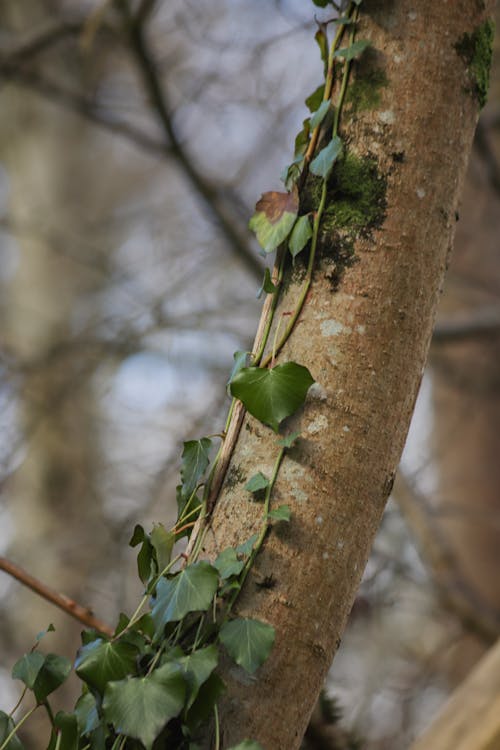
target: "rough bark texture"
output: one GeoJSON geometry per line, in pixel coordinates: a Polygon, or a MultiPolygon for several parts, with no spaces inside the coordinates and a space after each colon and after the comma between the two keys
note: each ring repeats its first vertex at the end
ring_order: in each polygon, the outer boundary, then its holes
{"type": "MultiPolygon", "coordinates": [[[[340,640],[398,464],[426,357],[435,310],[455,224],[455,213],[478,110],[469,70],[454,46],[484,21],[490,4],[479,2],[436,3],[432,0],[366,3],[358,37],[371,40],[374,50],[369,61],[386,74],[387,85],[380,87],[370,110],[354,98],[344,111],[343,134],[351,154],[374,160],[379,175],[387,184],[385,218],[379,228],[357,233],[354,259],[345,264],[346,232],[331,229],[325,233],[321,259],[301,319],[278,361],[294,360],[308,367],[317,381],[301,414],[290,421],[289,430],[300,429],[302,437],[283,462],[273,495],[273,504],[288,503],[293,510],[292,522],[275,527],[268,537],[238,604],[239,615],[257,617],[274,624],[277,634],[273,655],[253,679],[231,666],[224,670],[229,689],[221,707],[222,747],[227,748],[248,736],[261,742],[266,750],[290,750],[298,748],[317,696],[340,640]]],[[[244,489],[245,482],[259,469],[269,476],[278,450],[276,435],[247,416],[204,543],[207,557],[245,540],[260,527],[262,508],[244,489]]],[[[297,269],[291,276],[276,319],[293,308],[301,283],[297,269]]],[[[380,218],[380,196],[372,218],[375,225],[380,218]]]]}

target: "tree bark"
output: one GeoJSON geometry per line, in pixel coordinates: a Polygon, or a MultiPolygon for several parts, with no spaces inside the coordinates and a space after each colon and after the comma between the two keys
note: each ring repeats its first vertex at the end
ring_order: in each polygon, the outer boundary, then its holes
{"type": "MultiPolygon", "coordinates": [[[[284,459],[273,494],[273,504],[288,503],[293,511],[290,525],[277,525],[269,535],[238,601],[238,615],[261,618],[276,628],[276,642],[270,658],[253,679],[231,665],[223,669],[228,688],[220,709],[223,748],[229,747],[246,737],[256,739],[268,750],[298,748],[318,694],[341,637],[399,461],[427,353],[436,306],[454,230],[457,204],[478,111],[468,67],[454,46],[484,22],[493,4],[461,0],[453,4],[386,0],[366,3],[357,38],[372,41],[371,61],[388,78],[373,109],[364,110],[353,103],[344,108],[342,134],[351,154],[377,167],[378,179],[386,183],[386,215],[380,228],[357,233],[354,258],[341,269],[343,232],[324,230],[322,253],[300,320],[277,362],[293,360],[308,367],[316,380],[302,412],[289,421],[289,430],[301,430],[301,438],[284,459]]],[[[223,548],[241,543],[260,528],[262,508],[243,487],[258,469],[269,475],[278,451],[276,435],[246,415],[204,543],[204,554],[211,559],[223,548]]],[[[293,309],[301,288],[300,268],[290,273],[275,320],[293,309]]],[[[356,69],[361,81],[362,64],[356,69]]]]}

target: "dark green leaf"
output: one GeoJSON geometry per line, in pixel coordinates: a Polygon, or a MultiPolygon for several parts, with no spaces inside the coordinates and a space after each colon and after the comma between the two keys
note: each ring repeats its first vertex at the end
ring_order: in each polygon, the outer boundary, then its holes
{"type": "Polygon", "coordinates": [[[265,662],[273,646],[275,637],[275,631],[273,627],[261,621],[245,618],[241,618],[224,623],[219,634],[220,640],[234,661],[241,666],[248,672],[252,674],[265,662]]]}
{"type": "Polygon", "coordinates": [[[45,656],[44,662],[38,673],[33,686],[33,692],[38,702],[41,703],[66,680],[71,671],[71,663],[67,658],[54,654],[50,653],[45,656]]]}
{"type": "Polygon", "coordinates": [[[291,448],[300,436],[300,432],[294,432],[284,437],[278,441],[279,445],[286,448],[291,448]]]}
{"type": "Polygon", "coordinates": [[[307,244],[313,233],[309,218],[306,214],[303,216],[299,217],[295,225],[289,240],[289,248],[291,255],[295,258],[304,248],[307,244]]]}
{"type": "Polygon", "coordinates": [[[315,5],[323,8],[330,4],[330,0],[312,0],[314,4],[315,5]]]}
{"type": "Polygon", "coordinates": [[[366,40],[360,40],[355,42],[349,47],[340,49],[335,52],[335,57],[344,59],[347,61],[349,61],[360,55],[370,44],[370,42],[366,40]]]}
{"type": "Polygon", "coordinates": [[[182,456],[181,474],[182,482],[182,492],[184,497],[189,498],[195,490],[209,463],[209,454],[212,444],[210,439],[205,437],[199,440],[185,441],[182,456]]]}
{"type": "Polygon", "coordinates": [[[253,493],[258,492],[268,487],[270,483],[268,478],[265,477],[262,472],[258,471],[255,475],[254,474],[246,484],[244,488],[246,490],[253,493]]]}
{"type": "Polygon", "coordinates": [[[271,369],[254,367],[242,369],[232,382],[230,387],[232,395],[241,400],[248,411],[259,420],[268,425],[277,432],[281,421],[297,411],[303,405],[308,389],[315,382],[308,369],[293,362],[288,362],[271,369]]]}
{"type": "Polygon", "coordinates": [[[214,563],[214,567],[218,570],[221,579],[225,580],[235,575],[239,575],[244,566],[244,561],[240,560],[235,549],[231,548],[225,548],[218,556],[214,563]]]}
{"type": "Polygon", "coordinates": [[[79,744],[79,739],[78,724],[76,715],[68,713],[60,710],[55,717],[55,724],[59,731],[60,738],[57,746],[59,750],[78,750],[79,744]]]}
{"type": "Polygon", "coordinates": [[[268,514],[268,518],[278,521],[283,521],[287,522],[290,521],[291,515],[291,511],[288,505],[284,504],[279,506],[275,509],[271,510],[268,514]]]}
{"type": "Polygon", "coordinates": [[[259,535],[254,533],[247,541],[241,544],[236,547],[236,552],[238,556],[241,555],[244,557],[248,557],[251,553],[259,535]]]}
{"type": "Polygon", "coordinates": [[[134,529],[133,534],[129,542],[129,546],[134,547],[143,542],[148,540],[148,536],[145,532],[142,526],[137,523],[134,529]]]}
{"type": "Polygon", "coordinates": [[[313,130],[322,123],[326,115],[330,108],[330,101],[326,100],[321,103],[319,107],[314,113],[311,118],[310,124],[312,130],[313,130]]]}
{"type": "Polygon", "coordinates": [[[271,275],[269,270],[270,269],[266,268],[264,274],[264,279],[262,284],[257,293],[257,298],[260,298],[263,292],[267,293],[267,294],[276,292],[277,287],[273,283],[271,279],[271,275]]]}
{"type": "Polygon", "coordinates": [[[236,351],[233,355],[234,364],[232,369],[227,384],[228,386],[232,380],[235,376],[242,368],[246,366],[249,352],[245,351],[236,351]]]}
{"type": "Polygon", "coordinates": [[[108,682],[120,680],[136,671],[136,660],[138,653],[137,648],[129,643],[124,643],[119,641],[109,642],[98,639],[79,649],[75,665],[75,670],[79,677],[89,685],[99,691],[102,695],[108,682]]]}
{"type": "Polygon", "coordinates": [[[291,192],[284,193],[275,191],[264,193],[256,205],[256,211],[250,220],[249,227],[256,235],[259,243],[266,253],[274,251],[287,237],[291,231],[297,215],[299,205],[298,188],[294,186],[291,192]]]}
{"type": "Polygon", "coordinates": [[[167,531],[161,523],[154,524],[150,537],[151,543],[155,551],[158,569],[159,574],[169,565],[173,548],[175,541],[175,535],[173,532],[167,531]]]}
{"type": "Polygon", "coordinates": [[[327,28],[323,25],[321,25],[315,35],[315,40],[319,46],[321,58],[324,64],[324,70],[326,75],[327,70],[328,54],[328,42],[327,35],[325,29],[327,28]]]}
{"type": "Polygon", "coordinates": [[[294,148],[294,155],[296,158],[304,155],[307,149],[309,141],[310,131],[310,118],[306,118],[303,122],[303,126],[301,131],[297,135],[295,139],[294,148]]]}
{"type": "Polygon", "coordinates": [[[181,665],[181,672],[185,679],[188,685],[188,697],[185,706],[187,710],[192,706],[198,694],[201,687],[208,679],[218,664],[218,648],[214,645],[210,645],[187,656],[180,658],[177,663],[181,665]]]}
{"type": "Polygon", "coordinates": [[[45,661],[45,656],[37,651],[33,651],[33,652],[26,654],[17,661],[13,667],[12,672],[12,678],[21,680],[31,691],[33,689],[37,676],[45,661]]]}
{"type": "Polygon", "coordinates": [[[174,577],[169,579],[162,578],[158,583],[156,596],[151,614],[156,628],[155,636],[159,635],[167,623],[181,620],[188,613],[194,611],[202,611],[208,609],[216,592],[218,584],[218,571],[205,561],[200,561],[186,567],[174,577]]]}
{"type": "Polygon", "coordinates": [[[206,722],[213,713],[213,709],[220,697],[225,692],[225,686],[222,680],[216,673],[212,673],[206,682],[202,685],[194,702],[187,714],[185,723],[191,731],[195,730],[200,724],[206,722]]]}
{"type": "Polygon", "coordinates": [[[106,720],[113,724],[116,732],[140,740],[148,750],[152,747],[154,741],[168,721],[179,714],[184,704],[185,683],[178,669],[166,664],[148,676],[140,678],[130,678],[121,681],[109,683],[106,689],[103,702],[103,709],[106,720]]]}
{"type": "MultiPolygon", "coordinates": [[[[227,750],[264,750],[263,746],[258,742],[251,740],[247,739],[237,745],[230,748],[227,750]]],[[[312,0],[317,4],[319,4],[316,0],[312,0]]],[[[320,6],[323,7],[325,6],[320,6]]]]}
{"type": "Polygon", "coordinates": [[[323,148],[310,164],[310,170],[312,174],[322,177],[324,179],[328,178],[335,162],[342,152],[342,141],[338,136],[334,136],[327,146],[323,148]]]}
{"type": "Polygon", "coordinates": [[[305,104],[311,112],[315,112],[319,108],[321,104],[324,99],[324,95],[325,87],[323,83],[305,100],[305,104]]]}
{"type": "Polygon", "coordinates": [[[75,713],[77,719],[80,735],[88,734],[97,728],[99,724],[99,717],[95,698],[89,691],[80,696],[75,705],[74,713],[75,713]]]}
{"type": "MultiPolygon", "coordinates": [[[[11,717],[4,712],[0,710],[0,744],[2,744],[13,730],[15,725],[11,717]]],[[[5,748],[5,750],[23,750],[23,746],[17,735],[14,735],[5,748]]]]}
{"type": "Polygon", "coordinates": [[[137,557],[137,564],[138,574],[141,581],[146,584],[155,572],[155,568],[153,556],[154,551],[148,537],[143,543],[137,557]]]}

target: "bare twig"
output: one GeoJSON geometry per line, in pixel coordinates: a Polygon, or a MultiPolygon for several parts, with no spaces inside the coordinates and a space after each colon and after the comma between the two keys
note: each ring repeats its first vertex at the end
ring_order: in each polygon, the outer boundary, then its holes
{"type": "Polygon", "coordinates": [[[79,604],[70,598],[63,594],[58,593],[51,589],[20,567],[3,557],[0,557],[0,569],[20,582],[43,598],[61,609],[72,617],[78,620],[88,627],[93,628],[106,635],[112,636],[114,631],[106,624],[95,617],[90,609],[79,604]]]}

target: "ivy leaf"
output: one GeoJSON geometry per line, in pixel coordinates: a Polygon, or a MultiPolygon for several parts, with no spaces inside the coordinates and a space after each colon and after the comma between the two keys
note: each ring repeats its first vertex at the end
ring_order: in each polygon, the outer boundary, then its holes
{"type": "Polygon", "coordinates": [[[182,483],[182,493],[185,498],[189,498],[195,490],[199,480],[204,473],[209,463],[209,452],[213,442],[208,438],[205,437],[199,440],[185,441],[182,456],[181,475],[182,483]]]}
{"type": "Polygon", "coordinates": [[[258,492],[267,488],[270,484],[269,479],[265,477],[263,473],[259,471],[254,475],[250,479],[246,484],[244,488],[245,489],[252,493],[258,492]]]}
{"type": "Polygon", "coordinates": [[[106,720],[113,724],[116,732],[141,741],[147,750],[151,750],[153,743],[167,722],[179,714],[184,704],[185,690],[185,683],[178,669],[167,664],[146,677],[129,679],[109,683],[106,689],[103,702],[103,710],[106,720]]]}
{"type": "Polygon", "coordinates": [[[344,60],[349,61],[361,55],[364,51],[371,43],[367,40],[360,40],[355,42],[350,46],[346,48],[342,48],[338,50],[333,55],[338,58],[343,58],[344,60]]]}
{"type": "MultiPolygon", "coordinates": [[[[15,726],[14,722],[10,716],[3,711],[0,711],[0,744],[2,744],[13,730],[15,726]]],[[[5,748],[5,750],[23,750],[24,746],[16,735],[14,735],[5,748]]]]}
{"type": "Polygon", "coordinates": [[[39,642],[50,632],[55,632],[55,628],[53,624],[51,623],[50,623],[47,628],[46,630],[39,632],[36,636],[36,641],[39,642]]]}
{"type": "Polygon", "coordinates": [[[221,678],[215,673],[212,673],[206,682],[202,685],[194,702],[187,714],[185,722],[188,727],[191,731],[195,730],[200,724],[206,722],[212,714],[214,707],[225,690],[225,685],[221,678]]]}
{"type": "Polygon", "coordinates": [[[57,746],[58,750],[78,750],[79,744],[79,739],[78,724],[76,715],[62,711],[59,711],[54,718],[54,722],[59,731],[59,736],[57,746]]]}
{"type": "Polygon", "coordinates": [[[81,735],[88,734],[97,728],[99,724],[99,717],[95,698],[89,691],[80,696],[75,705],[74,713],[77,719],[79,731],[81,735]]]}
{"type": "Polygon", "coordinates": [[[236,351],[233,355],[234,364],[227,382],[227,385],[229,385],[235,376],[242,368],[246,366],[249,353],[248,351],[236,351]]]}
{"type": "Polygon", "coordinates": [[[312,174],[322,177],[323,179],[327,179],[330,174],[335,162],[342,152],[342,141],[338,136],[334,136],[327,146],[321,150],[311,163],[310,166],[310,170],[312,174]]]}
{"type": "Polygon", "coordinates": [[[294,432],[287,436],[286,436],[278,441],[279,445],[286,448],[291,448],[300,436],[300,432],[294,432]]]}
{"type": "Polygon", "coordinates": [[[268,514],[268,518],[278,521],[282,521],[289,522],[291,517],[291,511],[288,505],[284,504],[279,506],[275,509],[271,510],[268,514]]]}
{"type": "Polygon", "coordinates": [[[265,662],[272,648],[275,638],[275,631],[273,627],[263,622],[247,618],[239,618],[223,624],[218,637],[231,657],[251,675],[265,662]]]}
{"type": "Polygon", "coordinates": [[[181,666],[181,671],[189,687],[188,694],[189,696],[184,708],[188,709],[192,706],[198,694],[201,687],[208,679],[217,666],[218,662],[218,648],[214,645],[210,645],[187,656],[180,658],[177,663],[181,666]]]}
{"type": "Polygon", "coordinates": [[[259,534],[253,534],[249,539],[236,547],[236,552],[238,556],[248,557],[251,553],[258,538],[259,534]]]}
{"type": "Polygon", "coordinates": [[[299,205],[298,189],[295,185],[290,192],[285,193],[274,191],[264,193],[256,205],[256,211],[250,220],[249,227],[256,235],[259,243],[266,253],[271,252],[281,244],[289,234],[297,216],[299,205]]]}
{"type": "MultiPolygon", "coordinates": [[[[330,0],[312,0],[314,4],[315,5],[323,8],[330,4],[330,0]]],[[[239,746],[238,745],[238,750],[239,750],[239,746]]]]}
{"type": "Polygon", "coordinates": [[[318,30],[315,35],[315,40],[319,47],[320,51],[321,59],[324,65],[325,76],[327,71],[328,55],[328,43],[325,24],[320,24],[318,30]]]}
{"type": "MultiPolygon", "coordinates": [[[[252,740],[246,739],[237,745],[230,748],[227,750],[264,750],[263,746],[259,743],[252,740]]],[[[319,1],[318,3],[317,0],[312,1],[319,5],[319,1]]],[[[324,5],[320,7],[325,7],[324,5]]]]}
{"type": "Polygon", "coordinates": [[[308,215],[299,217],[295,225],[289,240],[289,248],[291,255],[295,258],[304,248],[309,240],[312,236],[313,232],[308,215]]]}
{"type": "Polygon", "coordinates": [[[186,567],[174,577],[169,579],[162,578],[158,583],[156,596],[151,614],[156,627],[155,636],[159,635],[167,623],[182,620],[185,615],[193,611],[203,611],[208,609],[217,590],[218,582],[218,571],[205,561],[200,561],[186,567]]]}
{"type": "Polygon", "coordinates": [[[331,104],[330,100],[325,100],[327,101],[322,101],[317,110],[313,114],[310,121],[310,125],[312,130],[313,130],[322,123],[328,112],[330,108],[331,104]]]}
{"type": "Polygon", "coordinates": [[[132,537],[129,542],[129,546],[134,547],[141,543],[142,545],[137,557],[137,566],[139,578],[143,583],[147,583],[153,572],[153,548],[150,541],[149,535],[146,533],[141,525],[136,524],[132,537]]]}
{"type": "Polygon", "coordinates": [[[298,410],[304,402],[308,389],[314,382],[309,370],[305,367],[293,362],[288,362],[271,369],[254,367],[242,369],[234,379],[230,387],[232,395],[242,401],[246,409],[260,421],[270,426],[277,433],[281,421],[298,410]]]}
{"type": "Polygon", "coordinates": [[[259,299],[264,291],[268,294],[275,292],[277,288],[272,281],[270,272],[268,268],[266,268],[264,274],[264,278],[263,282],[256,295],[257,299],[259,299]]]}
{"type": "Polygon", "coordinates": [[[101,639],[97,639],[79,649],[75,665],[75,670],[78,676],[89,685],[97,690],[102,695],[108,682],[119,680],[136,671],[136,658],[138,654],[138,649],[130,643],[117,642],[106,642],[101,639]]]}
{"type": "Polygon", "coordinates": [[[214,567],[218,570],[221,579],[225,580],[235,575],[239,575],[244,566],[244,561],[240,560],[236,550],[232,548],[225,548],[218,556],[214,563],[214,567]]]}
{"type": "Polygon", "coordinates": [[[151,543],[155,551],[158,569],[159,573],[167,567],[170,562],[173,548],[175,541],[175,534],[166,530],[164,526],[160,523],[154,525],[150,537],[151,543]]]}
{"type": "Polygon", "coordinates": [[[310,96],[306,98],[305,103],[308,108],[311,112],[315,112],[320,106],[324,98],[325,85],[321,84],[310,96]]]}
{"type": "Polygon", "coordinates": [[[21,680],[25,684],[28,689],[33,690],[36,679],[44,663],[45,659],[44,655],[37,651],[33,651],[33,652],[23,655],[14,665],[12,669],[12,678],[21,680]]]}

